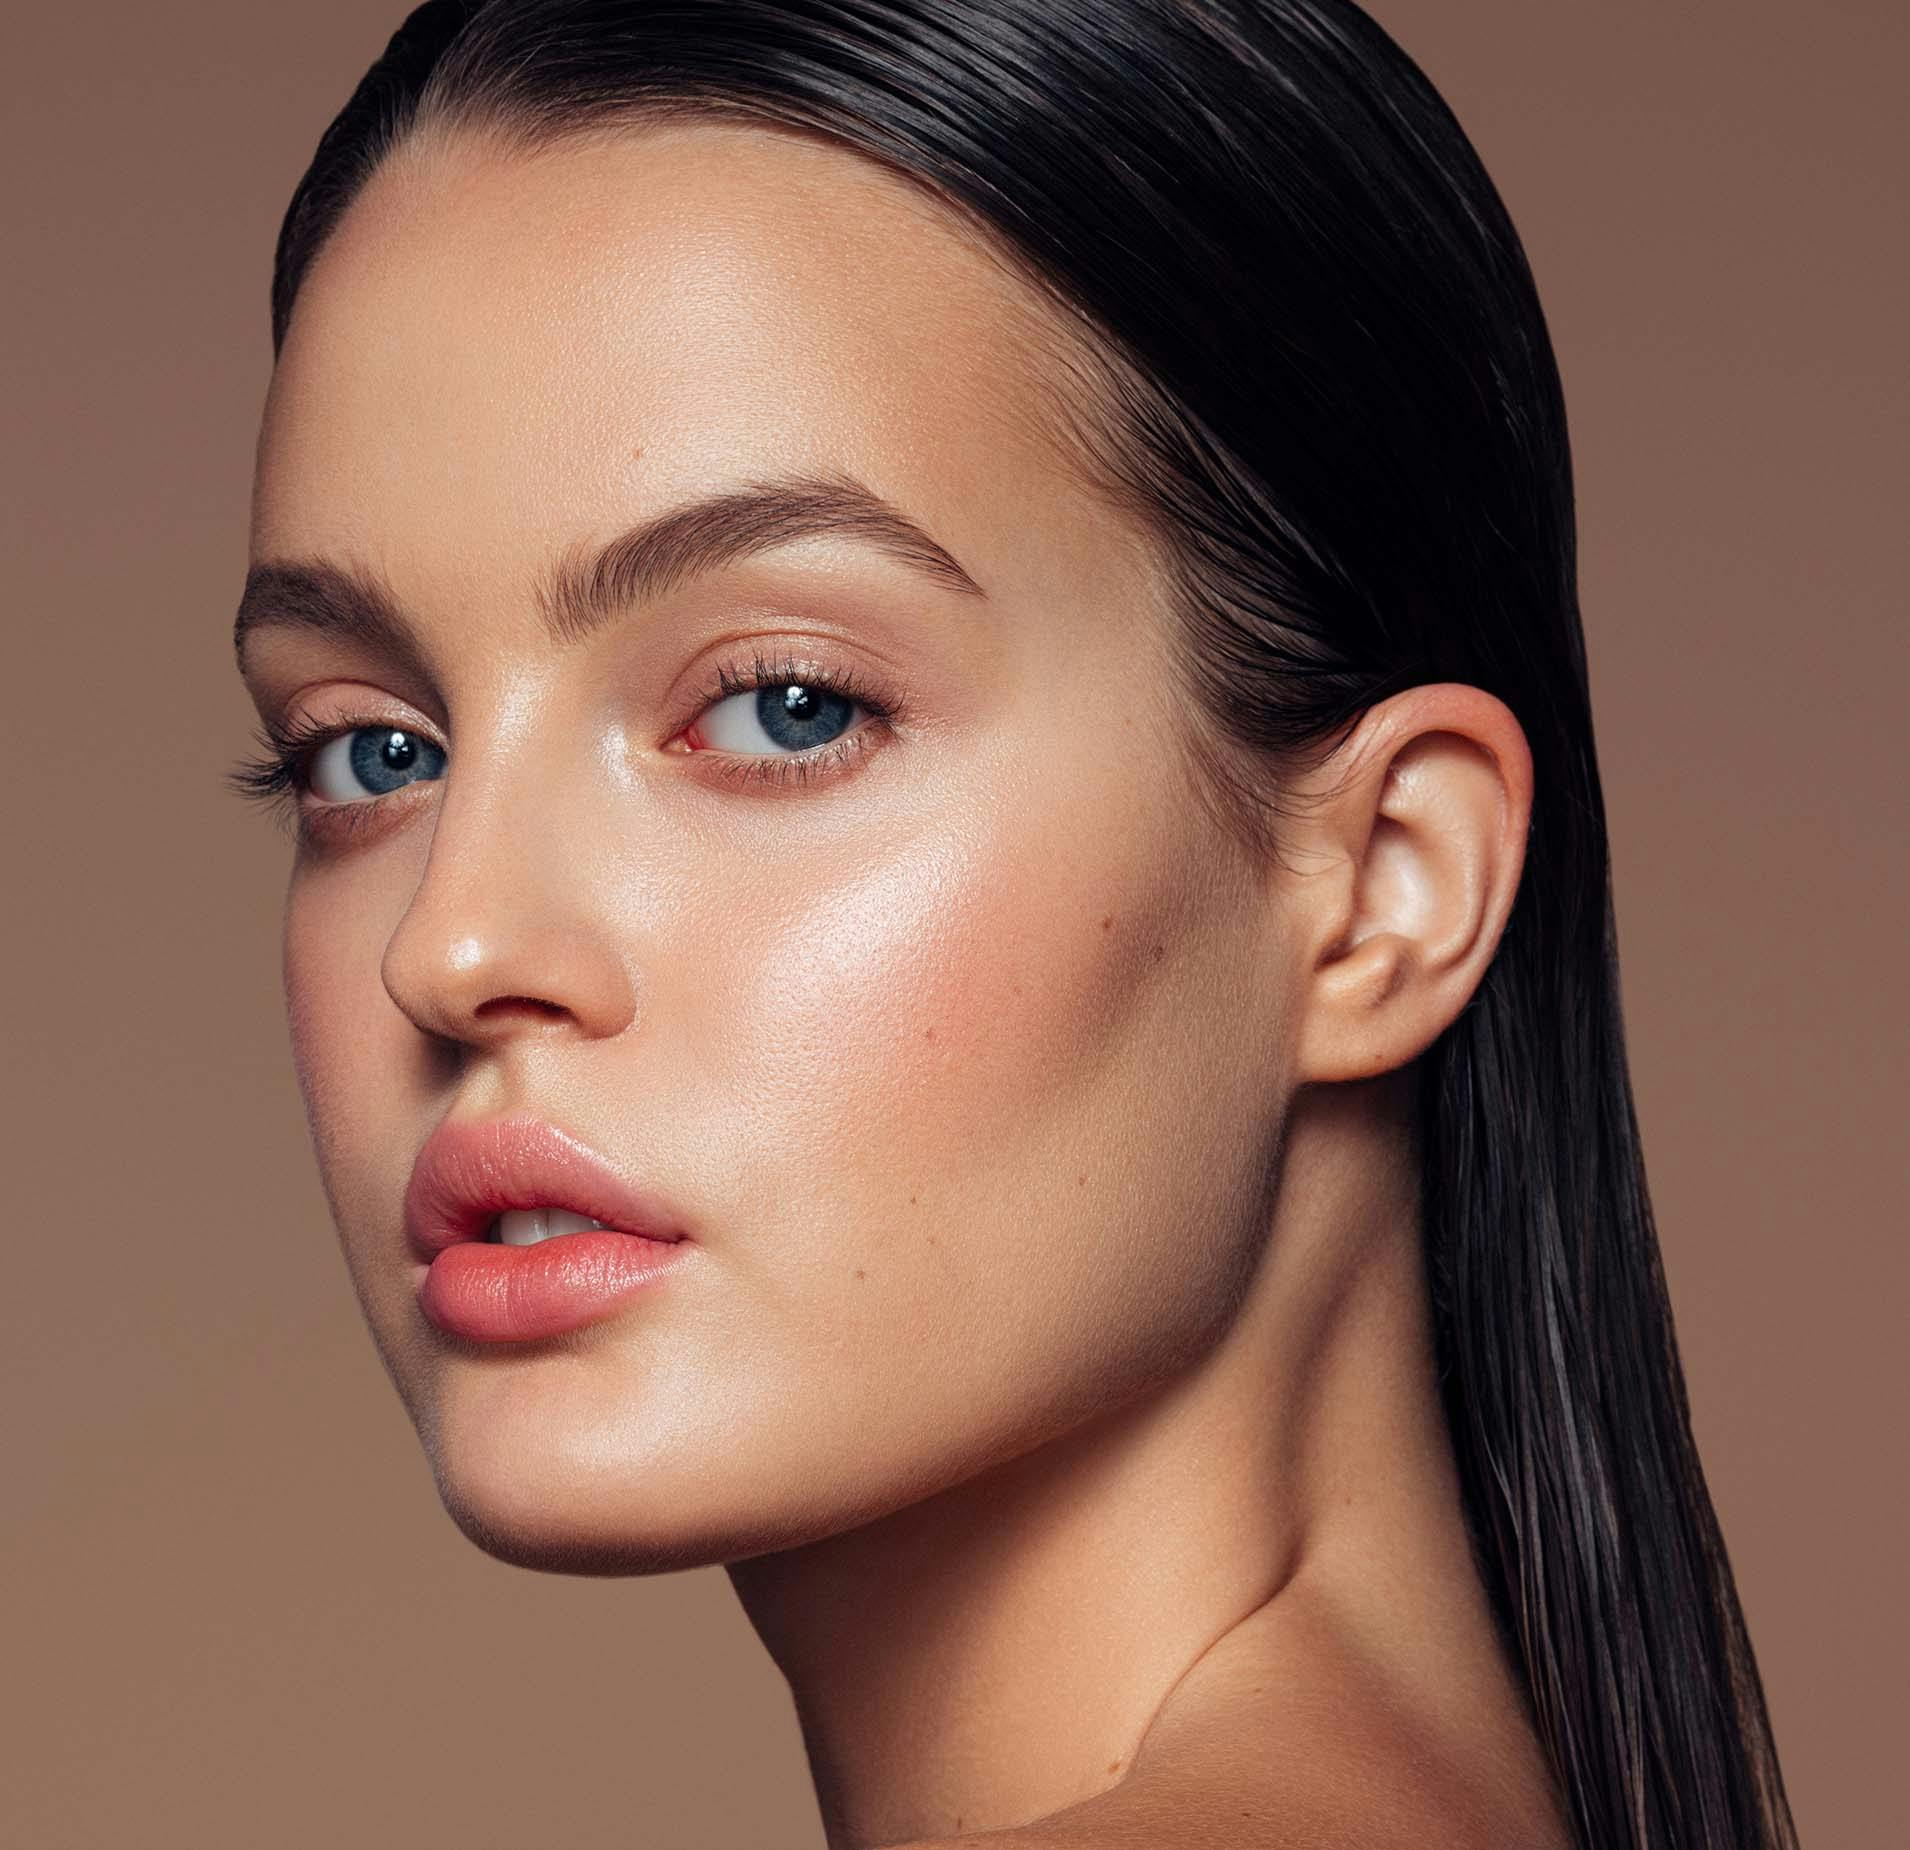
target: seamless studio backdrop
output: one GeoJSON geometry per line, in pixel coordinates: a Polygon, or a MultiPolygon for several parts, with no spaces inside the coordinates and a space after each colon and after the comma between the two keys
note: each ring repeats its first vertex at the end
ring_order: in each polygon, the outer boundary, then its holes
{"type": "MultiPolygon", "coordinates": [[[[278,920],[290,845],[219,786],[253,719],[229,660],[256,423],[270,363],[266,284],[278,218],[321,130],[403,14],[403,2],[103,4],[15,9],[0,86],[5,185],[6,950],[10,1243],[4,1318],[6,1695],[0,1841],[27,1848],[549,1844],[576,1850],[815,1850],[822,1842],[790,1703],[715,1568],[643,1582],[538,1577],[488,1560],[455,1531],[359,1316],[316,1178],[280,1014],[278,920]]],[[[1802,1840],[1814,1850],[1893,1850],[1905,1842],[1899,1742],[1910,1699],[1904,1593],[1905,955],[1904,329],[1910,326],[1901,94],[1910,30],[1888,0],[1666,6],[1655,0],[1376,0],[1371,9],[1447,95],[1507,200],[1536,270],[1565,378],[1579,492],[1583,603],[1611,833],[1630,1055],[1696,1428],[1760,1660],[1802,1840]]]]}

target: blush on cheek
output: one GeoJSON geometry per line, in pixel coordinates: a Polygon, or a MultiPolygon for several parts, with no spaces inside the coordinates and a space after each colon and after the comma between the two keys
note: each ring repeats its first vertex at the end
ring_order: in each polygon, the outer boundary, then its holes
{"type": "Polygon", "coordinates": [[[760,1133],[789,1140],[782,1154],[819,1157],[827,1147],[864,1170],[883,1152],[903,1163],[959,1158],[964,1143],[1013,1141],[1095,1078],[1145,1006],[1179,924],[1173,895],[1160,891],[1162,861],[1128,835],[1113,856],[1068,849],[1024,819],[1018,832],[997,837],[925,840],[875,866],[832,879],[815,870],[814,902],[760,930],[740,979],[745,1000],[731,999],[722,1087],[757,1102],[760,1133]],[[880,1151],[888,1135],[930,1147],[880,1151]]]}

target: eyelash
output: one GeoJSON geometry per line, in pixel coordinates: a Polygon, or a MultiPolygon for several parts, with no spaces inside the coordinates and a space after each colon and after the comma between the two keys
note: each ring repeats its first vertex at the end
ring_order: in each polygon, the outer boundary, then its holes
{"type": "MultiPolygon", "coordinates": [[[[683,731],[719,700],[771,686],[800,685],[860,706],[871,720],[825,745],[800,753],[772,754],[715,753],[717,774],[737,783],[805,784],[813,777],[839,775],[851,758],[870,747],[869,733],[889,730],[905,716],[903,701],[849,670],[822,671],[786,653],[772,662],[757,651],[744,672],[719,663],[683,731]]],[[[295,820],[301,835],[356,834],[386,804],[383,796],[322,803],[315,809],[299,804],[299,796],[309,789],[310,761],[325,744],[359,729],[390,727],[393,722],[374,714],[354,713],[323,723],[302,720],[287,724],[268,720],[254,732],[259,755],[241,760],[227,772],[227,785],[244,800],[262,804],[281,828],[295,820]]]]}
{"type": "Polygon", "coordinates": [[[724,698],[794,683],[861,706],[875,725],[862,725],[825,745],[798,754],[718,754],[717,773],[735,782],[805,783],[812,777],[837,775],[852,757],[869,748],[871,731],[887,731],[906,717],[901,700],[850,670],[824,671],[808,666],[786,653],[772,663],[755,651],[748,671],[739,674],[728,662],[717,665],[712,683],[699,695],[693,719],[700,719],[709,706],[724,698]]]}

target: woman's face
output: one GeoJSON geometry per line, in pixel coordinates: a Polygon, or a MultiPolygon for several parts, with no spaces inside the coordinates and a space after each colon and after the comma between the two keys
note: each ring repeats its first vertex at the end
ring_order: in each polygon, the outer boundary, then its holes
{"type": "Polygon", "coordinates": [[[458,145],[384,166],[308,274],[265,411],[252,562],[349,573],[383,587],[413,639],[396,651],[362,624],[313,626],[308,593],[256,598],[244,672],[261,711],[284,722],[404,729],[431,742],[411,783],[367,782],[331,749],[288,891],[284,974],[300,1085],[355,1288],[455,1519],[491,1552],[528,1563],[633,1571],[742,1557],[842,1530],[1022,1453],[1198,1363],[1223,1329],[1264,1230],[1259,1183],[1283,1107],[1291,982],[1264,875],[1212,827],[1182,767],[1157,582],[1130,526],[1076,483],[1042,416],[1035,300],[911,187],[821,139],[713,122],[655,127],[528,157],[458,145]],[[675,1205],[694,1244],[668,1272],[600,1322],[541,1342],[467,1342],[425,1316],[402,1210],[414,1157],[440,1120],[545,1119],[675,1205]],[[697,570],[609,574],[619,606],[588,627],[548,587],[606,541],[679,504],[750,484],[850,476],[919,525],[973,582],[858,528],[795,533],[697,570]],[[760,655],[782,684],[850,678],[895,712],[828,704],[772,737],[745,686],[760,655]]]}

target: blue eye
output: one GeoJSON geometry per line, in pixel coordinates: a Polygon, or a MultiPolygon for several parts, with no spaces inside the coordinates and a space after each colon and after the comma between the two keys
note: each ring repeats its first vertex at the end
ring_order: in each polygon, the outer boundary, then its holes
{"type": "Polygon", "coordinates": [[[418,733],[396,727],[381,725],[356,728],[339,734],[311,755],[305,780],[315,796],[326,802],[352,802],[385,795],[409,783],[440,777],[444,770],[446,754],[436,743],[418,733]]]}
{"type": "Polygon", "coordinates": [[[696,719],[679,735],[687,751],[710,755],[715,772],[739,784],[801,784],[845,773],[851,761],[889,737],[904,709],[900,696],[870,683],[852,668],[821,666],[787,651],[773,661],[756,651],[747,666],[719,665],[696,719]]]}
{"type": "Polygon", "coordinates": [[[767,749],[797,752],[832,743],[846,732],[861,704],[823,683],[791,681],[742,690],[714,703],[696,722],[695,735],[705,745],[724,750],[752,753],[767,749]]]}

